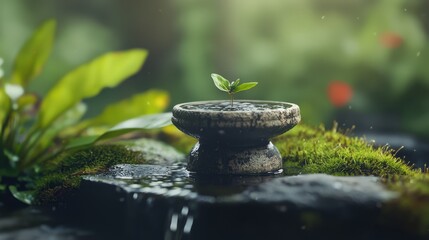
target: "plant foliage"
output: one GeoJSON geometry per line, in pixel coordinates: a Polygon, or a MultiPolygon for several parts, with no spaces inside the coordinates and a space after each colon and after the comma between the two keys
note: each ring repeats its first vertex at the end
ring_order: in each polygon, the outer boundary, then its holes
{"type": "Polygon", "coordinates": [[[36,78],[41,71],[48,58],[53,46],[56,24],[55,20],[49,20],[40,25],[23,46],[15,60],[11,74],[5,77],[1,65],[4,61],[0,58],[0,193],[5,190],[9,190],[12,195],[26,203],[31,203],[31,194],[27,191],[32,189],[34,181],[40,174],[42,168],[62,152],[71,151],[87,148],[98,142],[110,139],[129,132],[162,127],[169,124],[170,114],[155,114],[163,111],[168,103],[168,96],[166,92],[158,90],[151,90],[131,97],[106,107],[99,116],[90,119],[82,120],[87,108],[83,100],[97,95],[105,88],[111,88],[116,86],[139,71],[147,56],[147,51],[143,49],[136,49],[107,53],[65,74],[51,89],[43,99],[30,92],[27,87],[30,81],[36,78]]]}
{"type": "Polygon", "coordinates": [[[233,96],[234,94],[239,92],[248,90],[254,87],[259,83],[257,82],[249,82],[240,84],[240,79],[231,82],[220,75],[218,74],[213,73],[211,76],[213,80],[216,87],[220,90],[226,92],[230,95],[231,99],[231,107],[233,104],[233,96]]]}

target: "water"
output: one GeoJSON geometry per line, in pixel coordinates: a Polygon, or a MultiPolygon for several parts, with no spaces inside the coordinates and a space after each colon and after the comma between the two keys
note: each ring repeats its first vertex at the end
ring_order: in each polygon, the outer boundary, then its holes
{"type": "Polygon", "coordinates": [[[184,109],[189,110],[195,110],[218,111],[268,111],[278,109],[286,109],[292,106],[288,104],[274,103],[263,103],[265,102],[257,103],[247,102],[235,101],[232,106],[230,101],[226,101],[224,102],[205,103],[197,104],[199,103],[191,104],[187,104],[180,106],[184,109]]]}
{"type": "Polygon", "coordinates": [[[379,228],[374,229],[377,214],[381,211],[380,204],[397,196],[395,194],[385,190],[375,177],[340,177],[321,175],[283,176],[283,174],[260,176],[208,176],[194,175],[187,171],[182,163],[170,166],[148,165],[129,165],[125,164],[116,166],[105,173],[86,177],[82,184],[83,198],[78,204],[80,211],[88,211],[89,215],[105,229],[117,229],[115,237],[123,237],[131,239],[162,239],[166,240],[185,239],[274,239],[284,236],[312,239],[321,236],[332,238],[356,236],[375,236],[386,229],[379,228]],[[87,209],[82,210],[83,206],[91,206],[87,209]],[[319,221],[314,226],[316,219],[324,219],[319,221]]]}

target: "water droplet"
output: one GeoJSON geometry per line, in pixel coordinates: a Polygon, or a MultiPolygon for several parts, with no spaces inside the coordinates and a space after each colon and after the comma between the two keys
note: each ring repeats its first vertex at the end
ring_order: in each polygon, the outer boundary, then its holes
{"type": "Polygon", "coordinates": [[[125,176],[119,175],[114,177],[117,179],[120,179],[129,180],[134,178],[130,176],[125,176]]]}
{"type": "Polygon", "coordinates": [[[172,231],[176,231],[177,229],[178,220],[178,216],[177,214],[173,214],[171,218],[170,229],[172,231]]]}
{"type": "Polygon", "coordinates": [[[163,183],[159,186],[163,187],[168,188],[173,186],[173,183],[167,182],[165,183],[163,183]]]}
{"type": "Polygon", "coordinates": [[[143,187],[139,184],[132,184],[128,186],[131,188],[139,188],[143,187]]]}
{"type": "Polygon", "coordinates": [[[373,128],[373,126],[369,126],[371,127],[368,129],[372,130],[373,128]]]}
{"type": "Polygon", "coordinates": [[[417,58],[418,57],[422,54],[421,53],[419,50],[416,54],[417,58]]]}
{"type": "Polygon", "coordinates": [[[404,8],[404,12],[407,12],[407,8],[404,8]]]}
{"type": "Polygon", "coordinates": [[[278,211],[282,212],[286,212],[287,210],[287,206],[279,206],[277,207],[278,211]]]}
{"type": "Polygon", "coordinates": [[[341,189],[342,187],[342,183],[338,182],[336,182],[333,184],[333,188],[337,189],[341,189]]]}
{"type": "Polygon", "coordinates": [[[351,104],[350,106],[349,104],[348,109],[351,110],[352,108],[351,104]]]}
{"type": "Polygon", "coordinates": [[[192,229],[193,221],[193,217],[191,216],[190,215],[187,219],[183,229],[183,232],[187,234],[190,233],[191,229],[192,229]]]}
{"type": "Polygon", "coordinates": [[[324,20],[325,18],[325,16],[322,16],[321,19],[324,20]]]}
{"type": "Polygon", "coordinates": [[[138,193],[134,193],[133,195],[133,199],[136,200],[137,200],[139,196],[138,197],[138,193]]]}
{"type": "Polygon", "coordinates": [[[187,206],[183,206],[181,212],[182,215],[188,215],[189,212],[189,208],[187,206]]]}

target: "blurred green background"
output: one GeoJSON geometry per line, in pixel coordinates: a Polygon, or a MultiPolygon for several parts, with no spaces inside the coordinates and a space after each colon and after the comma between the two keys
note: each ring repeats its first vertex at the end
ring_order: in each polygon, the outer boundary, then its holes
{"type": "Polygon", "coordinates": [[[263,99],[295,102],[301,106],[304,122],[315,125],[321,123],[329,125],[336,119],[344,128],[353,125],[363,131],[374,129],[384,131],[407,132],[429,140],[429,1],[415,0],[263,0],[221,0],[213,1],[191,0],[121,0],[77,0],[69,1],[47,0],[0,0],[0,56],[5,60],[4,67],[7,73],[11,66],[11,62],[21,46],[38,24],[49,18],[57,18],[58,29],[54,50],[41,77],[33,81],[32,89],[42,94],[67,71],[105,52],[122,49],[141,47],[149,50],[149,57],[140,73],[117,88],[104,91],[99,98],[92,99],[89,103],[91,114],[99,113],[105,104],[151,88],[167,89],[171,95],[171,106],[179,102],[199,100],[226,99],[225,95],[215,88],[210,77],[213,71],[231,80],[256,81],[260,83],[256,89],[237,95],[243,99],[263,99]]]}

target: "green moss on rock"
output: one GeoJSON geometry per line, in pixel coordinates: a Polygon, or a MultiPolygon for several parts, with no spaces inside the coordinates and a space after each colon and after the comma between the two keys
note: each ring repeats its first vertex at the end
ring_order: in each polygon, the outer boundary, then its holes
{"type": "Polygon", "coordinates": [[[145,163],[145,160],[138,151],[131,151],[128,147],[121,145],[99,145],[88,149],[69,154],[65,153],[58,157],[54,163],[45,169],[45,177],[41,178],[37,183],[36,196],[37,202],[42,204],[55,202],[63,200],[79,186],[82,175],[86,174],[97,173],[105,170],[109,167],[116,164],[127,163],[134,164],[141,163],[145,163]]]}
{"type": "Polygon", "coordinates": [[[282,155],[284,160],[284,172],[288,175],[318,173],[322,173],[334,175],[341,175],[345,176],[350,175],[356,176],[361,175],[371,175],[383,177],[394,175],[413,175],[418,173],[400,159],[394,156],[394,151],[386,147],[374,147],[360,138],[346,136],[338,132],[336,128],[330,130],[326,130],[322,127],[314,128],[303,125],[299,125],[290,131],[272,140],[278,148],[282,155]]]}
{"type": "Polygon", "coordinates": [[[429,237],[429,176],[427,172],[410,177],[395,177],[384,179],[386,187],[398,193],[399,197],[384,206],[381,221],[383,225],[391,226],[392,229],[399,229],[405,232],[409,232],[414,233],[419,236],[429,237]]]}

